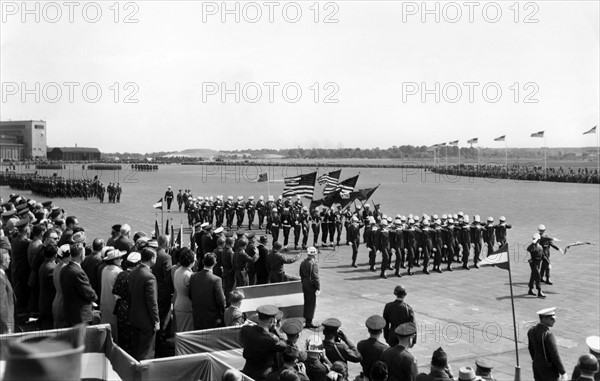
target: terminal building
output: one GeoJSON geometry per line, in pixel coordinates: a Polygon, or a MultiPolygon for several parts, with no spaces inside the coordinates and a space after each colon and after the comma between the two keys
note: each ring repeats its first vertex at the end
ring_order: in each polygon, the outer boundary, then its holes
{"type": "Polygon", "coordinates": [[[32,120],[28,121],[6,121],[0,122],[0,159],[5,160],[21,160],[46,159],[47,153],[47,149],[46,122],[41,120],[37,121],[32,120]]]}
{"type": "Polygon", "coordinates": [[[96,161],[101,159],[101,152],[97,148],[75,147],[55,147],[53,148],[48,148],[48,160],[53,161],[96,161]]]}

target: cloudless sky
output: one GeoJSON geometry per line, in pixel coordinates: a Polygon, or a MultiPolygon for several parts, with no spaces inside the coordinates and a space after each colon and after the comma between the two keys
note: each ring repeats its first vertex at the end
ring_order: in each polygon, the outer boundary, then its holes
{"type": "Polygon", "coordinates": [[[599,121],[599,1],[475,2],[472,9],[460,2],[426,2],[433,14],[423,13],[423,2],[361,1],[309,2],[258,2],[226,2],[227,9],[239,9],[238,15],[223,13],[223,2],[161,1],[74,3],[73,22],[69,22],[69,8],[62,3],[29,2],[30,14],[25,13],[21,2],[2,2],[0,78],[2,82],[1,120],[47,120],[48,146],[92,146],[104,152],[151,152],[201,148],[205,149],[387,147],[406,144],[428,145],[477,137],[481,147],[505,147],[492,139],[505,134],[508,147],[540,147],[545,140],[530,138],[530,134],[544,129],[548,147],[596,146],[596,135],[581,135],[599,121]],[[223,88],[232,89],[239,83],[239,103],[231,92],[222,101],[223,88]],[[72,103],[69,98],[69,82],[75,82],[72,103]],[[81,94],[87,83],[88,100],[81,94]],[[287,99],[281,93],[287,83],[287,99]],[[422,98],[424,88],[433,91],[422,98]],[[269,89],[273,89],[273,103],[269,99],[269,89]],[[469,98],[469,89],[473,89],[473,102],[469,98]]]}

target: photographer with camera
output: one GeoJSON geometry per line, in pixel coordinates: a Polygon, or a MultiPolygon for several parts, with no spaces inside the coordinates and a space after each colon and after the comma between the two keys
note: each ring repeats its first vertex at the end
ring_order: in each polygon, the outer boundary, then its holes
{"type": "Polygon", "coordinates": [[[355,346],[350,339],[346,336],[344,332],[339,329],[342,325],[341,321],[335,318],[326,319],[322,324],[324,327],[323,333],[324,337],[323,343],[326,356],[331,362],[340,361],[347,363],[348,361],[356,363],[361,361],[362,357],[355,346]]]}

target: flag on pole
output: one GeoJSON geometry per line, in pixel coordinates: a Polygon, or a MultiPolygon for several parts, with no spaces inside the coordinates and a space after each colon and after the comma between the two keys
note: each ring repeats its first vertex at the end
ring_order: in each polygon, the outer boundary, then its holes
{"type": "Polygon", "coordinates": [[[163,198],[161,197],[158,201],[157,203],[153,204],[153,208],[162,210],[163,208],[162,209],[163,203],[163,198]]]}
{"type": "Polygon", "coordinates": [[[531,137],[538,138],[543,138],[544,136],[544,131],[537,131],[539,132],[533,133],[532,132],[531,137]]]}
{"type": "Polygon", "coordinates": [[[358,179],[359,175],[355,176],[347,179],[341,182],[337,185],[335,189],[336,191],[340,191],[340,193],[348,193],[353,191],[358,179]]]}
{"type": "Polygon", "coordinates": [[[456,141],[449,142],[448,145],[453,146],[457,146],[459,142],[459,140],[454,140],[456,141]]]}
{"type": "Polygon", "coordinates": [[[171,219],[167,219],[167,222],[165,226],[165,234],[169,234],[170,230],[170,226],[169,221],[171,219]]]}
{"type": "Polygon", "coordinates": [[[502,135],[502,136],[495,138],[494,141],[505,141],[505,135],[502,135]]]}
{"type": "Polygon", "coordinates": [[[156,240],[161,233],[160,232],[159,224],[157,219],[155,219],[155,226],[153,238],[156,238],[156,240]]]}
{"type": "Polygon", "coordinates": [[[583,133],[583,135],[596,133],[597,126],[594,126],[594,127],[587,131],[583,133]]]}
{"type": "Polygon", "coordinates": [[[291,177],[284,178],[284,189],[282,195],[284,197],[296,195],[298,196],[302,196],[313,199],[317,171],[312,173],[291,177]]]}
{"type": "Polygon", "coordinates": [[[478,264],[480,265],[495,266],[505,270],[509,270],[509,265],[508,260],[509,262],[508,249],[508,244],[504,244],[495,251],[490,254],[483,260],[478,264]]]}
{"type": "Polygon", "coordinates": [[[175,245],[180,248],[182,248],[183,230],[183,225],[180,225],[180,228],[177,237],[175,241],[175,245]]]}
{"type": "Polygon", "coordinates": [[[365,201],[366,202],[378,188],[379,186],[379,185],[373,188],[361,189],[360,188],[357,192],[361,193],[357,195],[357,199],[361,201],[365,201]]]}
{"type": "Polygon", "coordinates": [[[175,242],[174,226],[175,225],[171,224],[170,229],[170,246],[173,247],[175,242]]]}
{"type": "Polygon", "coordinates": [[[268,181],[268,173],[260,173],[257,182],[264,182],[268,181]]]}
{"type": "Polygon", "coordinates": [[[469,144],[477,144],[478,142],[478,138],[473,138],[469,140],[466,142],[469,144]]]}
{"type": "Polygon", "coordinates": [[[438,146],[443,147],[441,146],[446,146],[447,143],[445,142],[438,144],[438,146]]]}
{"type": "Polygon", "coordinates": [[[322,175],[317,178],[317,182],[321,185],[325,185],[325,188],[323,190],[323,195],[326,196],[333,192],[336,188],[337,183],[338,185],[339,178],[341,174],[341,170],[337,170],[332,172],[326,173],[322,175]]]}

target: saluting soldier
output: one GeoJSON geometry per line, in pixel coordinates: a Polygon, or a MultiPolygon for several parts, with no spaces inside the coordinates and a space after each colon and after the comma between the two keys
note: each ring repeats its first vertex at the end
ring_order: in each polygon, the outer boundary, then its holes
{"type": "Polygon", "coordinates": [[[487,224],[485,225],[484,234],[484,240],[487,246],[487,255],[489,255],[494,251],[495,239],[496,235],[495,233],[494,218],[492,217],[488,217],[487,220],[487,224]]]}
{"type": "Polygon", "coordinates": [[[243,199],[245,198],[242,196],[238,196],[237,201],[234,205],[237,219],[237,229],[241,228],[243,224],[245,211],[245,205],[243,199]]]}
{"type": "Polygon", "coordinates": [[[499,224],[495,226],[496,239],[500,247],[504,245],[507,241],[507,229],[511,229],[512,227],[511,225],[506,223],[506,217],[502,216],[499,219],[499,224]]]}
{"type": "Polygon", "coordinates": [[[550,270],[551,266],[550,255],[550,247],[551,247],[560,252],[563,253],[563,250],[561,249],[553,243],[554,239],[548,236],[545,231],[546,230],[544,225],[539,225],[538,229],[540,236],[540,244],[542,248],[543,252],[540,277],[543,280],[545,276],[545,283],[549,285],[553,284],[550,280],[550,270]]]}

